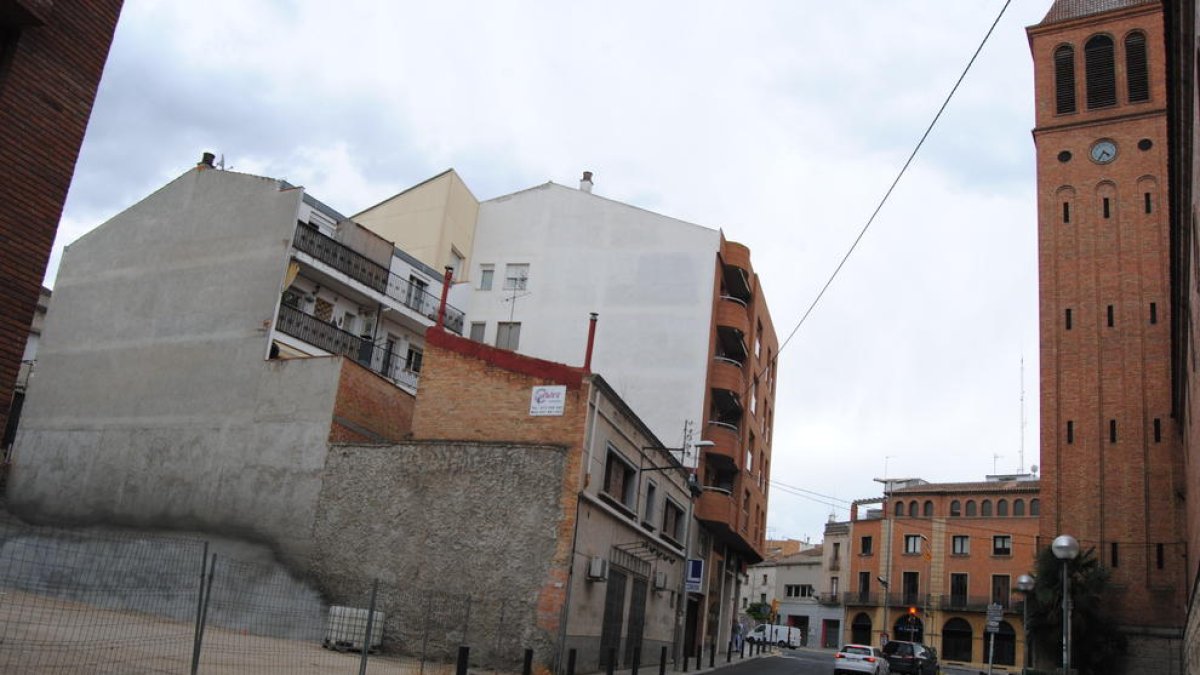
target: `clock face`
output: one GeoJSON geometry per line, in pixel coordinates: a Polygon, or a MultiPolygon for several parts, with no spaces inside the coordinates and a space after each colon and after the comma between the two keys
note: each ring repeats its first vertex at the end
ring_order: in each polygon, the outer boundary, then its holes
{"type": "Polygon", "coordinates": [[[1114,142],[1110,140],[1100,140],[1093,145],[1090,151],[1090,158],[1095,162],[1101,164],[1106,164],[1111,162],[1116,158],[1117,152],[1117,148],[1114,142]]]}

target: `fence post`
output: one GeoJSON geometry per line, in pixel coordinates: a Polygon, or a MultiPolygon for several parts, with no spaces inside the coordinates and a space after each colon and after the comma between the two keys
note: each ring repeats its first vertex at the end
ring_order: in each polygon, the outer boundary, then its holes
{"type": "Polygon", "coordinates": [[[366,626],[366,631],[361,652],[360,662],[359,675],[365,675],[367,670],[368,654],[372,638],[374,616],[376,604],[378,585],[378,577],[373,582],[370,598],[366,626]]]}
{"type": "Polygon", "coordinates": [[[577,653],[575,648],[570,648],[568,652],[567,675],[575,675],[577,653]]]}
{"type": "Polygon", "coordinates": [[[198,672],[199,661],[206,623],[208,610],[211,599],[211,592],[213,580],[215,572],[215,565],[217,556],[215,553],[211,555],[211,559],[206,587],[203,591],[203,605],[200,614],[199,624],[197,628],[193,654],[193,675],[198,672]]]}
{"type": "Polygon", "coordinates": [[[203,545],[203,553],[200,568],[199,583],[197,601],[196,618],[193,641],[193,651],[191,669],[191,674],[196,675],[198,671],[200,651],[201,620],[203,609],[205,602],[205,588],[206,570],[208,562],[208,548],[209,544],[206,540],[203,545]]]}
{"type": "Polygon", "coordinates": [[[461,645],[458,650],[456,669],[456,675],[467,675],[469,658],[469,646],[461,645]]]}

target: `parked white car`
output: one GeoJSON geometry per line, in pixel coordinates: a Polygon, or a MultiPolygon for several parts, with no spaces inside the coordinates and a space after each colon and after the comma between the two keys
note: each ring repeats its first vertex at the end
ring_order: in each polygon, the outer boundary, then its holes
{"type": "Polygon", "coordinates": [[[747,635],[747,640],[753,643],[760,643],[775,644],[782,647],[798,648],[802,643],[802,629],[792,626],[782,625],[760,624],[747,635]]]}

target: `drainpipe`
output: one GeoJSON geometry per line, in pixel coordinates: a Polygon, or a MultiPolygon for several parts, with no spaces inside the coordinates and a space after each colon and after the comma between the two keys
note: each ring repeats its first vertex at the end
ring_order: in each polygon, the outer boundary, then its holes
{"type": "Polygon", "coordinates": [[[452,282],[454,269],[446,265],[444,274],[442,291],[439,304],[436,325],[438,329],[444,330],[444,322],[448,293],[449,288],[452,282]]]}
{"type": "Polygon", "coordinates": [[[590,312],[590,320],[589,331],[583,368],[587,372],[591,373],[591,363],[593,352],[595,335],[598,317],[598,312],[590,312]]]}

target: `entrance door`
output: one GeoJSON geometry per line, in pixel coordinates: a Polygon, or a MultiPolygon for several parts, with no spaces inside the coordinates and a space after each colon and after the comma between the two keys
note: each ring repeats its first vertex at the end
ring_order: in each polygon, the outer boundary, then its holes
{"type": "Polygon", "coordinates": [[[602,668],[608,664],[610,655],[619,653],[623,622],[626,578],[623,573],[610,567],[608,576],[600,645],[599,664],[602,668]]]}
{"type": "Polygon", "coordinates": [[[647,579],[636,576],[633,580],[628,619],[624,662],[626,666],[632,666],[635,653],[640,652],[642,645],[645,618],[647,594],[647,579]]]}
{"type": "Polygon", "coordinates": [[[681,662],[694,655],[696,651],[696,638],[698,630],[700,605],[698,598],[688,597],[687,602],[687,607],[684,642],[684,652],[681,656],[681,662]]]}
{"type": "Polygon", "coordinates": [[[840,638],[840,622],[835,619],[824,619],[822,627],[822,647],[829,648],[836,648],[840,646],[839,642],[840,638]]]}

